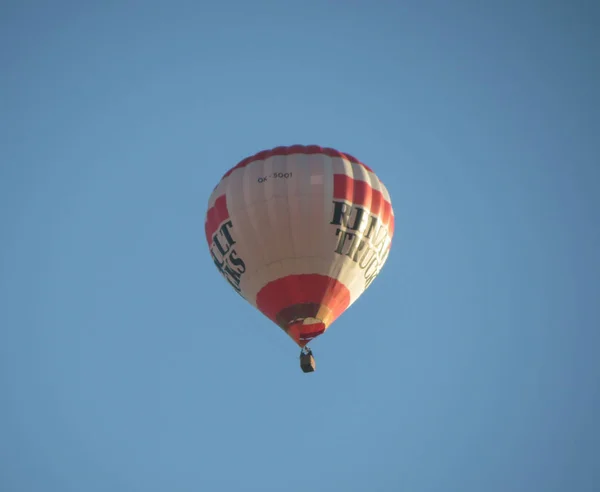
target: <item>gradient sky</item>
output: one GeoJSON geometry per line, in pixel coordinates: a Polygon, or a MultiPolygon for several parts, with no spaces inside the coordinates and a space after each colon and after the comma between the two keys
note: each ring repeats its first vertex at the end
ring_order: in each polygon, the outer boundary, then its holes
{"type": "Polygon", "coordinates": [[[600,488],[600,54],[600,3],[591,1],[220,1],[57,1],[3,1],[0,6],[0,486],[2,492],[272,492],[320,491],[597,492],[600,488]],[[224,172],[246,156],[266,148],[294,143],[328,145],[357,156],[376,171],[392,194],[397,230],[386,268],[368,290],[313,346],[318,372],[305,376],[298,367],[298,349],[283,332],[234,293],[214,268],[203,236],[207,197],[224,172]]]}

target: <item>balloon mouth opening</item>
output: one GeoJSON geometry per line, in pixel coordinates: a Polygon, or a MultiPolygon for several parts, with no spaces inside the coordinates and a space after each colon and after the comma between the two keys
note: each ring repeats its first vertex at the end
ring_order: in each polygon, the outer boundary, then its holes
{"type": "Polygon", "coordinates": [[[326,325],[321,320],[314,318],[306,318],[301,320],[293,320],[288,326],[286,331],[298,344],[303,346],[305,345],[318,336],[324,333],[326,329],[326,325]]]}
{"type": "MultiPolygon", "coordinates": [[[[332,321],[333,314],[328,305],[321,302],[300,302],[288,305],[279,311],[273,319],[299,346],[303,347],[312,340],[324,333],[332,321]]],[[[332,279],[327,278],[322,281],[326,287],[332,279]]],[[[306,278],[301,275],[300,278],[306,278]]]]}

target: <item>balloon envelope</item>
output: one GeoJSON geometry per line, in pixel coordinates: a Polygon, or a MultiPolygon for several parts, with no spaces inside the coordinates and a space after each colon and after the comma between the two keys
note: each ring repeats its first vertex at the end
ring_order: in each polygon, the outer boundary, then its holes
{"type": "Polygon", "coordinates": [[[301,347],[324,332],[367,288],[384,266],[390,249],[394,230],[394,215],[388,191],[371,169],[352,156],[330,148],[295,145],[263,151],[243,160],[225,174],[210,196],[205,223],[206,237],[213,261],[222,275],[238,293],[279,326],[301,347]]]}

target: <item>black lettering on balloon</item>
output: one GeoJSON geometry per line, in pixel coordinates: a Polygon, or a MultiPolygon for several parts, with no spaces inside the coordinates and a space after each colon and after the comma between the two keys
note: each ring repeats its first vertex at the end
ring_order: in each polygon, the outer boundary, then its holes
{"type": "Polygon", "coordinates": [[[230,245],[232,246],[236,243],[233,239],[229,230],[233,227],[231,220],[229,220],[222,225],[220,229],[221,232],[227,240],[230,245]]]}
{"type": "Polygon", "coordinates": [[[335,235],[339,236],[338,245],[335,252],[339,254],[347,254],[343,252],[345,245],[349,242],[350,244],[355,236],[355,234],[348,232],[338,228],[335,235]]]}
{"type": "Polygon", "coordinates": [[[341,226],[346,227],[348,221],[350,216],[351,211],[351,207],[344,202],[334,202],[334,210],[333,217],[331,223],[333,225],[341,226]]]}
{"type": "Polygon", "coordinates": [[[239,273],[242,274],[246,271],[246,267],[244,262],[242,259],[237,256],[237,252],[233,249],[230,256],[230,261],[234,266],[239,267],[239,273]]]}
{"type": "Polygon", "coordinates": [[[373,215],[374,216],[370,216],[367,228],[364,234],[364,238],[370,239],[373,232],[377,226],[379,222],[378,217],[373,215]]]}
{"type": "Polygon", "coordinates": [[[239,256],[237,252],[233,247],[236,243],[233,236],[233,225],[231,219],[222,224],[212,237],[212,244],[210,249],[213,260],[217,268],[223,276],[237,292],[241,294],[241,282],[242,276],[246,270],[245,262],[239,256]]]}
{"type": "Polygon", "coordinates": [[[363,218],[365,218],[366,210],[359,207],[355,207],[354,209],[356,212],[353,223],[349,228],[356,231],[360,230],[363,222],[363,218]]]}
{"type": "Polygon", "coordinates": [[[378,275],[387,257],[391,240],[387,228],[376,215],[372,215],[365,209],[358,206],[354,206],[344,201],[333,201],[333,215],[330,224],[338,226],[335,233],[338,239],[335,250],[336,254],[347,256],[353,260],[364,273],[366,289],[378,275]]]}

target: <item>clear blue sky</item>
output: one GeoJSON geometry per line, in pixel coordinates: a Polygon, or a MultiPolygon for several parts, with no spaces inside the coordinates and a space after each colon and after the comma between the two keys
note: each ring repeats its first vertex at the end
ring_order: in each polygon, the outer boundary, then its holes
{"type": "Polygon", "coordinates": [[[600,4],[592,1],[303,1],[173,2],[44,2],[4,1],[0,7],[0,485],[2,492],[374,491],[395,492],[595,492],[600,490],[600,128],[600,4]],[[297,347],[273,324],[236,295],[213,267],[203,235],[207,198],[221,175],[245,156],[266,148],[297,143],[331,146],[359,157],[379,174],[392,195],[397,230],[387,266],[367,292],[313,345],[319,369],[310,376],[299,371],[297,347]]]}

